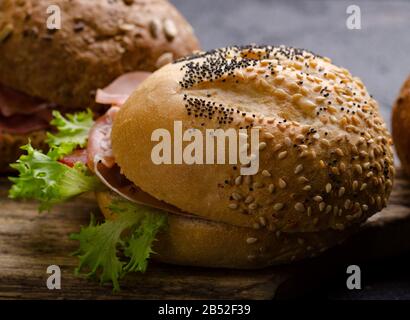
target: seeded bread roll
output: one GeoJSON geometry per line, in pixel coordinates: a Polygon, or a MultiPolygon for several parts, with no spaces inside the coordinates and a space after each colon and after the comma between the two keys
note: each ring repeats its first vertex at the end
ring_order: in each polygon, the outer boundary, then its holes
{"type": "Polygon", "coordinates": [[[362,82],[346,70],[331,64],[330,60],[301,49],[267,46],[263,47],[231,47],[198,54],[163,67],[143,82],[117,114],[113,124],[112,137],[113,152],[117,163],[126,177],[147,193],[182,210],[206,219],[243,227],[261,228],[261,220],[268,230],[287,232],[313,232],[330,229],[343,230],[362,222],[385,206],[392,188],[394,171],[390,136],[379,113],[377,103],[368,93],[362,82]],[[227,164],[190,165],[186,164],[154,164],[151,158],[152,149],[159,142],[151,141],[151,133],[159,127],[168,130],[173,137],[174,120],[182,121],[183,131],[194,127],[204,133],[206,129],[260,128],[259,153],[259,172],[252,176],[241,176],[239,165],[227,164]]]}
{"type": "Polygon", "coordinates": [[[0,5],[0,83],[25,93],[66,107],[85,108],[93,104],[95,90],[104,87],[117,77],[127,72],[137,70],[152,71],[164,64],[189,53],[198,48],[198,44],[191,27],[172,5],[167,0],[128,0],[120,1],[98,0],[1,0],[0,5]],[[50,5],[59,6],[61,13],[61,30],[48,30],[46,23],[54,9],[47,11],[50,5]]]}
{"type": "Polygon", "coordinates": [[[393,109],[392,118],[393,139],[397,153],[401,162],[402,167],[406,173],[406,174],[410,176],[410,77],[408,77],[402,87],[393,109]]]}
{"type": "MultiPolygon", "coordinates": [[[[236,268],[240,269],[259,268],[296,261],[308,257],[313,257],[346,238],[352,230],[348,232],[341,232],[332,230],[321,232],[295,233],[289,234],[273,233],[264,229],[258,230],[251,228],[237,227],[224,223],[220,223],[173,214],[167,214],[167,227],[159,233],[153,247],[153,259],[162,262],[183,265],[210,267],[236,268]]],[[[115,214],[109,208],[112,201],[118,197],[110,191],[96,193],[97,200],[105,219],[115,219],[115,214]]]]}

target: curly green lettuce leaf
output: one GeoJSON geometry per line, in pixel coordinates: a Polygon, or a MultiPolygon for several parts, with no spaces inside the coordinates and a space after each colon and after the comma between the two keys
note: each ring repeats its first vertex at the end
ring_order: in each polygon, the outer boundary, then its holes
{"type": "Polygon", "coordinates": [[[10,165],[19,172],[18,176],[9,178],[13,183],[9,193],[10,198],[32,199],[40,201],[40,211],[48,210],[55,204],[63,202],[84,192],[98,190],[101,185],[100,180],[89,172],[84,164],[78,163],[71,167],[61,163],[57,159],[59,155],[52,150],[46,154],[33,148],[30,143],[20,148],[27,152],[18,159],[16,163],[10,165]]]}
{"type": "Polygon", "coordinates": [[[51,121],[51,125],[55,126],[57,130],[56,134],[47,133],[47,139],[46,141],[50,147],[60,156],[66,155],[72,152],[75,148],[79,147],[83,148],[86,146],[90,130],[94,123],[92,111],[88,109],[87,111],[71,114],[66,114],[64,117],[59,111],[53,110],[53,120],[51,121]]]}
{"type": "Polygon", "coordinates": [[[166,222],[166,218],[165,215],[153,214],[148,214],[142,222],[140,227],[134,232],[128,242],[128,245],[125,250],[124,254],[131,259],[124,268],[128,272],[145,272],[147,267],[149,257],[155,251],[152,251],[152,244],[155,239],[157,232],[163,227],[166,222]]]}
{"type": "Polygon", "coordinates": [[[126,273],[134,271],[145,271],[150,254],[153,252],[151,247],[158,231],[166,225],[166,216],[160,211],[143,206],[137,205],[124,200],[120,200],[113,203],[110,208],[115,214],[115,218],[111,220],[107,220],[100,224],[96,224],[94,218],[88,227],[83,227],[79,233],[71,235],[71,239],[79,240],[79,250],[75,253],[80,259],[79,267],[76,270],[76,274],[80,273],[84,268],[90,271],[85,274],[89,277],[99,276],[101,284],[112,281],[114,291],[119,291],[119,281],[126,273]]]}

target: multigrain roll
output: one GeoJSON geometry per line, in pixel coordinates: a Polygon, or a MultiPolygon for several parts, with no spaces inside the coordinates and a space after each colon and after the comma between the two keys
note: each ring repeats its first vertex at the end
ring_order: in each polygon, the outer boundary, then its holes
{"type": "Polygon", "coordinates": [[[105,87],[115,79],[132,71],[153,71],[165,64],[198,49],[198,42],[190,25],[167,0],[147,0],[119,1],[97,0],[28,0],[24,1],[10,0],[1,0],[0,5],[0,146],[2,153],[0,164],[0,172],[9,170],[8,164],[16,160],[22,152],[15,146],[45,135],[53,109],[64,111],[85,109],[91,107],[96,111],[95,95],[97,89],[105,87]],[[61,29],[48,29],[47,22],[53,14],[58,14],[55,8],[59,8],[61,23],[61,29]]]}
{"type": "Polygon", "coordinates": [[[104,87],[122,74],[136,70],[153,71],[163,64],[190,53],[198,48],[198,43],[191,27],[173,6],[167,0],[145,0],[123,1],[91,0],[29,0],[25,1],[3,0],[0,5],[0,83],[33,96],[70,108],[85,108],[94,103],[95,90],[104,87]],[[61,30],[48,30],[46,22],[51,14],[47,9],[51,5],[60,7],[61,16],[61,30]]]}
{"type": "Polygon", "coordinates": [[[410,76],[405,82],[402,87],[398,97],[393,108],[392,119],[392,131],[395,147],[403,169],[406,174],[410,176],[410,76]]]}
{"type": "Polygon", "coordinates": [[[267,46],[263,47],[231,47],[194,55],[164,67],[145,80],[119,111],[113,124],[112,145],[116,161],[124,175],[144,191],[157,198],[197,217],[240,227],[292,233],[348,229],[363,222],[370,216],[385,207],[392,188],[394,171],[390,136],[379,113],[377,103],[368,93],[362,82],[344,69],[336,66],[328,59],[300,49],[267,46]],[[226,164],[191,165],[185,164],[154,165],[150,152],[157,142],[151,141],[151,132],[160,127],[172,132],[175,120],[182,121],[183,131],[194,127],[205,135],[207,128],[238,129],[259,128],[259,172],[251,177],[240,174],[238,165],[226,164]]]}

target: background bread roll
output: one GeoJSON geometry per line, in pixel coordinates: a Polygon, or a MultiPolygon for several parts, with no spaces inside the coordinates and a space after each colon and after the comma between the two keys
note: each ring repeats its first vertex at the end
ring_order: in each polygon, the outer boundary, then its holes
{"type": "Polygon", "coordinates": [[[31,95],[68,107],[84,108],[94,103],[94,94],[96,89],[104,87],[121,74],[136,70],[152,71],[164,64],[198,49],[198,42],[191,27],[172,5],[167,0],[144,0],[122,1],[92,0],[29,0],[23,1],[1,0],[0,8],[0,83],[31,95]],[[61,30],[48,30],[46,23],[48,17],[47,8],[51,5],[58,5],[61,10],[61,30]]]}
{"type": "Polygon", "coordinates": [[[401,162],[401,165],[407,175],[410,175],[410,76],[405,82],[402,87],[398,97],[393,108],[392,119],[392,125],[393,133],[392,131],[395,147],[398,155],[401,162]]]}
{"type": "MultiPolygon", "coordinates": [[[[68,111],[69,108],[84,109],[94,105],[94,96],[97,89],[105,87],[115,79],[126,72],[138,70],[152,71],[173,60],[189,53],[198,48],[198,42],[191,27],[173,6],[167,0],[141,0],[125,1],[89,0],[28,0],[24,1],[10,0],[1,0],[0,5],[0,84],[26,94],[57,104],[57,109],[68,111]],[[61,10],[61,30],[48,30],[46,23],[50,15],[46,9],[52,5],[57,5],[61,10]]],[[[46,128],[35,132],[11,133],[0,128],[0,173],[11,171],[8,164],[15,161],[21,154],[20,146],[27,143],[30,137],[34,147],[43,147],[46,128]]]]}
{"type": "Polygon", "coordinates": [[[137,89],[117,114],[113,127],[112,140],[114,155],[125,176],[146,192],[185,211],[204,218],[243,227],[266,228],[271,231],[294,232],[316,232],[322,230],[344,230],[351,226],[359,224],[386,205],[392,187],[394,171],[390,136],[379,113],[377,103],[368,93],[362,82],[344,69],[331,64],[330,60],[301,49],[269,47],[225,48],[187,58],[158,70],[137,89]],[[260,127],[260,162],[258,175],[241,177],[239,165],[155,165],[151,158],[151,150],[158,143],[150,140],[154,129],[164,128],[173,133],[174,120],[182,121],[183,129],[196,128],[203,132],[208,128],[243,128],[260,127]]]}

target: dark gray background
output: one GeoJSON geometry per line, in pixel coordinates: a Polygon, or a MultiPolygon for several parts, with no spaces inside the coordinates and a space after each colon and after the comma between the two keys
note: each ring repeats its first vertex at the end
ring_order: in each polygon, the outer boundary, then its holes
{"type": "MultiPolygon", "coordinates": [[[[204,50],[236,44],[282,44],[305,48],[322,55],[330,57],[334,63],[350,70],[352,74],[361,78],[369,90],[380,104],[382,114],[390,128],[390,117],[391,107],[404,80],[410,73],[410,1],[388,0],[384,1],[338,0],[288,0],[284,1],[262,0],[171,0],[190,22],[193,26],[204,50]],[[346,26],[346,8],[352,4],[358,5],[361,10],[362,30],[349,30],[346,26]]],[[[345,286],[345,277],[336,278],[327,286],[308,296],[311,297],[369,299],[410,299],[410,257],[400,257],[362,267],[364,291],[349,292],[345,286]]],[[[339,270],[338,274],[344,274],[345,270],[339,270]]]]}

